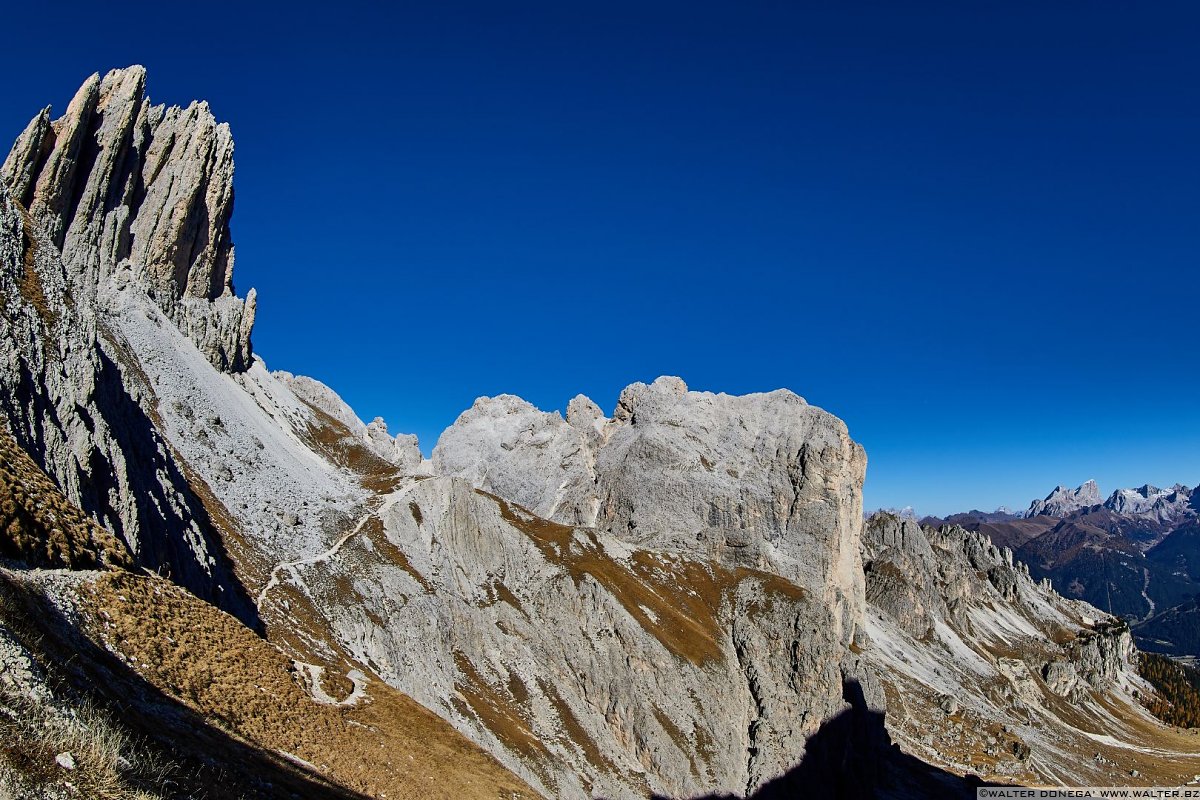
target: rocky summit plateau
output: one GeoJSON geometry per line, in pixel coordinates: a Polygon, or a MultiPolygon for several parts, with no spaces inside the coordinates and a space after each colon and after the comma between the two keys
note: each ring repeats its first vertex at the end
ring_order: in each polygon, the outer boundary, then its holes
{"type": "MultiPolygon", "coordinates": [[[[1147,708],[1156,690],[1138,674],[1139,651],[1120,611],[1046,577],[1041,552],[960,524],[882,513],[862,518],[867,455],[840,419],[787,390],[741,396],[694,391],[672,376],[627,386],[611,413],[578,395],[559,414],[510,395],[478,398],[423,457],[415,437],[391,434],[382,419],[367,424],[319,379],[270,371],[251,343],[257,297],[234,290],[233,137],[204,102],[170,108],[150,102],[140,66],[88,77],[64,111],[37,110],[0,168],[0,417],[0,797],[466,798],[973,797],[976,785],[1181,785],[1200,772],[1195,733],[1161,723],[1147,708]]],[[[1180,488],[1117,493],[1107,509],[1094,485],[1056,492],[1030,509],[1030,519],[1064,517],[1091,508],[1158,519],[1187,507],[1180,488]]]]}

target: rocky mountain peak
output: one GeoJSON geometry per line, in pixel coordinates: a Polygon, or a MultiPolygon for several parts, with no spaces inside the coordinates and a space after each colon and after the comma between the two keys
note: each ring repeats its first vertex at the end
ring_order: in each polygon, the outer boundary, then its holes
{"type": "Polygon", "coordinates": [[[688,388],[682,379],[672,376],[661,376],[649,385],[639,382],[629,385],[621,392],[614,415],[614,420],[636,424],[638,412],[646,415],[671,406],[673,402],[687,393],[688,388]]]}
{"type": "Polygon", "coordinates": [[[661,377],[650,384],[635,382],[624,389],[610,420],[587,398],[576,397],[568,408],[567,420],[510,395],[479,399],[440,438],[433,452],[433,473],[464,478],[475,485],[556,522],[594,527],[632,543],[675,548],[745,567],[768,569],[781,573],[843,611],[842,632],[849,637],[862,606],[862,581],[858,550],[865,454],[839,419],[785,390],[739,396],[691,391],[679,377],[661,377]]]}
{"type": "Polygon", "coordinates": [[[1073,490],[1060,484],[1042,500],[1034,500],[1025,514],[1028,519],[1040,515],[1064,517],[1076,511],[1100,504],[1102,500],[1099,488],[1094,480],[1089,480],[1073,490]]]}
{"type": "MultiPolygon", "coordinates": [[[[10,538],[7,555],[54,567],[128,564],[146,574],[103,578],[48,570],[27,579],[53,605],[76,652],[89,688],[110,690],[118,710],[151,702],[132,730],[187,728],[174,738],[204,755],[204,777],[244,769],[262,793],[202,787],[221,796],[335,796],[272,783],[279,754],[332,792],[341,783],[374,797],[420,794],[435,771],[445,797],[474,797],[454,783],[455,769],[488,796],[614,797],[858,796],[898,778],[892,797],[937,796],[918,787],[981,769],[988,781],[1106,785],[1146,769],[1167,786],[1200,772],[1199,757],[1159,746],[1130,690],[1130,633],[1079,600],[1066,600],[984,533],[955,525],[922,526],[903,513],[861,518],[866,455],[838,418],[786,390],[737,396],[692,390],[677,376],[626,386],[611,417],[583,395],[548,413],[513,395],[480,398],[441,436],[430,460],[422,459],[414,436],[392,436],[383,418],[364,422],[328,385],[266,368],[249,354],[254,295],[240,301],[232,290],[232,144],[204,102],[177,109],[149,105],[141,67],[89,77],[62,117],[38,112],[0,169],[0,430],[0,524],[10,538]],[[212,718],[238,737],[236,755],[222,762],[199,726],[212,718]]],[[[1038,501],[1051,511],[1100,502],[1091,482],[1038,501]]],[[[0,602],[0,664],[9,663],[7,616],[18,603],[0,602]]],[[[0,595],[18,571],[0,563],[0,595]]]]}
{"type": "Polygon", "coordinates": [[[255,302],[253,290],[244,302],[234,296],[232,281],[234,250],[228,226],[233,208],[233,143],[228,124],[218,123],[205,102],[194,102],[185,108],[152,105],[145,95],[146,72],[137,65],[85,79],[61,117],[51,120],[49,107],[39,112],[20,135],[0,169],[0,180],[59,249],[76,290],[95,292],[99,284],[127,264],[147,292],[220,370],[242,371],[249,365],[255,302]]]}
{"type": "Polygon", "coordinates": [[[1118,489],[1104,503],[1104,507],[1116,513],[1129,516],[1150,516],[1163,522],[1180,518],[1191,513],[1192,491],[1182,484],[1177,484],[1165,489],[1146,484],[1137,488],[1118,489]]]}
{"type": "Polygon", "coordinates": [[[593,428],[597,422],[606,419],[600,407],[589,398],[581,394],[569,401],[567,412],[567,423],[576,428],[593,428]]]}

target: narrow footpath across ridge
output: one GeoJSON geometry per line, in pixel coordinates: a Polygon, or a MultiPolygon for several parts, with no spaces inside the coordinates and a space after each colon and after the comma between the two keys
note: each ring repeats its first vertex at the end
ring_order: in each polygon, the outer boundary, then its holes
{"type": "Polygon", "coordinates": [[[415,482],[389,496],[377,507],[365,513],[357,522],[352,530],[340,538],[327,550],[315,555],[292,561],[281,561],[272,570],[268,581],[260,592],[256,600],[256,605],[261,610],[269,592],[280,584],[281,574],[284,570],[288,571],[298,583],[303,583],[296,568],[324,562],[332,559],[347,542],[360,533],[370,519],[383,513],[406,495],[416,483],[415,482]]]}

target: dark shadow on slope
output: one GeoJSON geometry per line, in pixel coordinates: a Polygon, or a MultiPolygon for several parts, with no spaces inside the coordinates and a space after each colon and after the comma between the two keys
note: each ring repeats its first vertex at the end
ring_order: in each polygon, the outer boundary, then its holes
{"type": "MultiPolygon", "coordinates": [[[[97,381],[96,401],[125,460],[124,472],[135,500],[139,535],[136,551],[139,564],[172,580],[198,596],[234,616],[261,635],[264,629],[255,604],[236,575],[221,535],[203,502],[195,493],[153,421],[126,388],[121,370],[102,348],[97,347],[101,368],[97,381]],[[198,554],[190,539],[198,537],[205,553],[198,554]],[[202,562],[202,555],[211,557],[211,566],[202,562]]],[[[85,511],[98,517],[103,525],[131,544],[118,510],[110,502],[116,488],[114,467],[100,451],[94,449],[88,475],[79,476],[86,493],[82,503],[85,511]]]]}
{"type": "Polygon", "coordinates": [[[39,594],[0,574],[0,610],[9,609],[0,620],[29,650],[42,653],[54,667],[50,679],[57,695],[82,699],[102,708],[114,719],[145,742],[162,757],[177,765],[172,778],[162,783],[137,787],[166,797],[193,800],[223,800],[234,797],[255,800],[368,800],[366,795],[344,788],[270,751],[254,747],[215,727],[204,717],[157,688],[72,626],[57,607],[39,594]]]}
{"type": "MultiPolygon", "coordinates": [[[[260,635],[265,631],[256,607],[237,576],[220,532],[201,499],[197,496],[153,422],[127,388],[121,369],[97,342],[96,350],[100,363],[93,396],[96,408],[111,432],[123,464],[114,464],[110,455],[92,447],[87,462],[75,466],[80,508],[127,544],[139,565],[169,578],[201,598],[230,613],[260,635]],[[128,482],[128,493],[134,503],[139,536],[127,530],[119,506],[121,496],[118,473],[128,482]],[[197,540],[213,563],[207,566],[189,540],[197,540]]],[[[0,410],[7,417],[12,436],[41,469],[61,487],[68,481],[47,462],[46,427],[65,432],[70,425],[81,425],[92,433],[98,422],[78,403],[64,420],[58,406],[28,363],[22,363],[13,398],[0,394],[0,410]]]]}
{"type": "MultiPolygon", "coordinates": [[[[763,785],[749,797],[758,800],[865,800],[877,798],[892,800],[928,798],[935,800],[958,800],[975,797],[975,788],[984,784],[973,776],[965,779],[905,754],[892,742],[884,724],[884,714],[869,709],[860,683],[847,679],[843,684],[843,697],[852,707],[828,721],[807,741],[803,760],[787,772],[763,785]]],[[[694,800],[735,800],[736,795],[712,794],[694,800]]],[[[662,796],[655,796],[655,800],[669,800],[662,796]]]]}
{"type": "MultiPolygon", "coordinates": [[[[0,407],[18,444],[61,488],[78,481],[80,507],[126,543],[140,565],[166,576],[261,632],[263,628],[255,606],[236,575],[218,529],[154,425],[154,390],[142,373],[136,354],[126,354],[117,336],[106,336],[102,317],[97,323],[96,338],[91,338],[82,314],[65,316],[57,325],[73,324],[81,330],[56,329],[35,299],[26,298],[43,319],[39,327],[12,326],[19,359],[4,370],[13,380],[10,391],[0,392],[0,407]],[[61,453],[52,465],[46,441],[79,441],[81,429],[90,434],[106,422],[115,440],[113,452],[61,453]],[[68,390],[66,398],[49,388],[62,383],[49,377],[67,378],[66,370],[82,370],[87,374],[71,375],[69,381],[80,394],[94,381],[92,396],[85,399],[68,390]],[[71,351],[89,347],[98,358],[61,359],[60,350],[66,344],[71,351]],[[145,410],[130,392],[136,382],[146,384],[145,410]],[[126,529],[125,518],[135,517],[139,536],[126,529]],[[120,491],[120,482],[127,482],[127,491],[120,491]],[[135,506],[121,514],[125,503],[135,506]]],[[[22,264],[3,263],[4,272],[35,275],[42,286],[63,284],[62,303],[71,308],[81,299],[71,295],[82,290],[76,268],[64,264],[59,250],[48,250],[22,264]]],[[[93,129],[81,139],[79,170],[90,170],[98,152],[94,132],[104,113],[95,111],[89,123],[93,129]]],[[[72,185],[66,219],[69,223],[83,191],[83,178],[72,185]]],[[[31,243],[32,232],[21,233],[31,243]]]]}

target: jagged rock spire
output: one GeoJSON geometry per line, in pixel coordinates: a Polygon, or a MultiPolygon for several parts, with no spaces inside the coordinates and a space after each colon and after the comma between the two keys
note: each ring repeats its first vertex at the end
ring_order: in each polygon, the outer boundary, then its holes
{"type": "Polygon", "coordinates": [[[0,170],[0,178],[62,251],[63,261],[82,288],[94,287],[128,261],[148,292],[221,370],[240,371],[251,362],[250,334],[256,305],[253,290],[244,302],[234,296],[232,281],[234,254],[229,228],[233,205],[233,141],[227,124],[217,122],[205,102],[194,102],[185,108],[153,106],[145,96],[146,72],[140,65],[88,77],[59,119],[51,121],[49,107],[38,113],[18,138],[0,170]]]}

